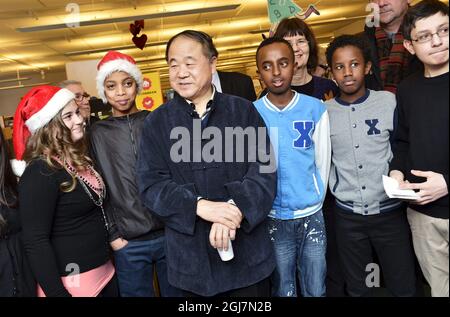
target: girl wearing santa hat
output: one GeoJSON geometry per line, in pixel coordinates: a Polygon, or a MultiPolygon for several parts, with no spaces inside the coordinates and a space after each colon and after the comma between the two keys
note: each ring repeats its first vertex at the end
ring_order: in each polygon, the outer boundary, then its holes
{"type": "Polygon", "coordinates": [[[109,258],[109,249],[107,233],[108,222],[103,210],[103,201],[105,197],[105,186],[101,177],[94,169],[88,156],[84,136],[84,123],[78,107],[74,100],[74,94],[67,89],[50,86],[40,86],[34,88],[24,96],[15,113],[13,127],[13,140],[16,159],[12,163],[14,172],[21,177],[19,184],[20,217],[23,228],[23,239],[26,252],[33,272],[38,284],[38,296],[117,296],[117,287],[114,268],[109,258]]]}

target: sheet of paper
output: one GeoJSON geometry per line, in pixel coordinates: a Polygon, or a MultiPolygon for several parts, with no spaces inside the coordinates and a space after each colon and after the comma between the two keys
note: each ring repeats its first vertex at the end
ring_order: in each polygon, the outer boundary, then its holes
{"type": "Polygon", "coordinates": [[[383,183],[384,189],[389,198],[393,198],[409,200],[415,200],[421,197],[413,190],[406,190],[398,189],[399,185],[397,181],[393,178],[383,175],[383,183]]]}

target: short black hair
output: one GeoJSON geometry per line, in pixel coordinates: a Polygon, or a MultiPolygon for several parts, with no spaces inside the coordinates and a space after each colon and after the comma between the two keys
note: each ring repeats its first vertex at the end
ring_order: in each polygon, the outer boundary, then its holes
{"type": "Polygon", "coordinates": [[[267,38],[262,41],[257,49],[256,54],[256,63],[258,66],[258,56],[259,52],[263,47],[276,43],[281,43],[287,45],[288,48],[291,53],[292,60],[295,61],[295,54],[293,49],[289,42],[283,39],[284,38],[271,37],[269,38],[267,38]]]}
{"type": "Polygon", "coordinates": [[[333,55],[337,49],[349,46],[357,47],[361,52],[363,56],[365,65],[371,60],[371,52],[370,47],[365,38],[361,35],[341,35],[333,40],[328,46],[326,50],[326,56],[328,65],[331,69],[332,65],[332,59],[333,55]]]}
{"type": "Polygon", "coordinates": [[[182,36],[189,38],[201,44],[202,46],[204,55],[210,60],[211,58],[215,57],[217,58],[219,54],[215,46],[214,46],[212,38],[206,33],[201,31],[191,30],[185,30],[173,36],[168,42],[166,46],[166,50],[165,55],[166,61],[168,61],[168,54],[170,47],[175,39],[182,36]]]}
{"type": "Polygon", "coordinates": [[[401,28],[404,39],[411,41],[411,33],[416,24],[418,20],[424,19],[434,15],[438,13],[442,13],[442,15],[447,16],[449,15],[449,9],[448,5],[438,0],[424,0],[409,8],[403,20],[402,26],[401,28]]]}

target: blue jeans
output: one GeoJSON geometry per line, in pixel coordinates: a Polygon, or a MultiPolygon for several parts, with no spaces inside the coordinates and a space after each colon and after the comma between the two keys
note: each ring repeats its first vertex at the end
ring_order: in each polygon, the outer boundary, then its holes
{"type": "Polygon", "coordinates": [[[326,235],[322,211],[321,210],[312,215],[304,218],[289,220],[284,220],[270,219],[269,224],[269,234],[274,245],[276,260],[276,268],[272,276],[272,295],[280,297],[297,297],[297,291],[296,276],[298,277],[301,293],[303,297],[318,297],[325,296],[326,292],[325,282],[326,274],[326,235]]]}
{"type": "Polygon", "coordinates": [[[120,292],[120,296],[125,297],[154,297],[155,295],[153,280],[154,275],[153,268],[155,266],[161,296],[165,297],[170,296],[178,296],[178,291],[168,283],[166,258],[165,253],[165,237],[162,236],[155,239],[140,241],[129,241],[127,245],[114,253],[116,271],[120,292]]]}

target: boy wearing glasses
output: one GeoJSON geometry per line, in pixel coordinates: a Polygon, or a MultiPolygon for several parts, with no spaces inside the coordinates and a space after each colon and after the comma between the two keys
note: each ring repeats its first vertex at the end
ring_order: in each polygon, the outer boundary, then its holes
{"type": "Polygon", "coordinates": [[[74,80],[67,80],[60,83],[59,86],[62,88],[66,88],[71,91],[75,94],[75,101],[79,108],[81,114],[85,120],[86,124],[86,128],[89,129],[91,125],[100,120],[98,118],[91,115],[91,109],[89,101],[90,101],[90,95],[86,93],[83,87],[81,82],[74,80]]]}
{"type": "Polygon", "coordinates": [[[403,28],[405,48],[420,59],[424,65],[424,72],[416,74],[400,83],[398,93],[399,123],[393,160],[390,165],[390,176],[399,181],[401,189],[412,189],[418,191],[420,198],[410,203],[407,212],[412,234],[415,252],[424,275],[431,287],[432,296],[449,296],[449,202],[448,198],[449,170],[449,92],[448,88],[449,76],[449,24],[448,5],[436,0],[425,0],[410,8],[405,18],[403,28]]]}

